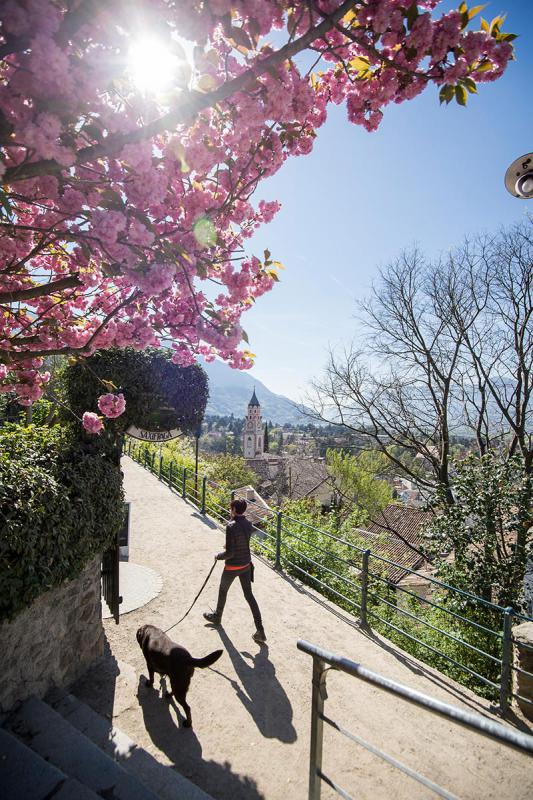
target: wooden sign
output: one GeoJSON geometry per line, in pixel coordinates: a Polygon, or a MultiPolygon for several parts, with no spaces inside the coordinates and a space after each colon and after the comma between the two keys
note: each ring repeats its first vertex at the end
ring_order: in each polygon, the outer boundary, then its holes
{"type": "Polygon", "coordinates": [[[183,434],[178,428],[168,430],[156,431],[152,431],[140,428],[132,424],[127,430],[126,433],[134,438],[142,441],[155,443],[164,442],[177,438],[183,434]]]}

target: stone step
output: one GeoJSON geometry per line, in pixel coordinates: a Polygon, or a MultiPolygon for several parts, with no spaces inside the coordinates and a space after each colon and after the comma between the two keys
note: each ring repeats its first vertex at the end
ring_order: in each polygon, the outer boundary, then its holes
{"type": "Polygon", "coordinates": [[[0,727],[0,780],[1,796],[7,800],[47,800],[51,797],[55,800],[98,800],[98,796],[92,791],[75,780],[66,776],[61,770],[49,763],[28,747],[15,736],[0,727]]]}
{"type": "Polygon", "coordinates": [[[4,722],[5,728],[15,735],[25,744],[56,767],[67,776],[75,779],[102,797],[111,797],[115,800],[159,800],[155,794],[100,749],[89,739],[75,728],[49,705],[35,697],[31,697],[4,722]]]}
{"type": "Polygon", "coordinates": [[[213,800],[210,796],[193,783],[170,767],[159,763],[155,758],[107,720],[73,695],[55,689],[47,695],[46,701],[74,727],[108,755],[148,786],[163,800],[179,800],[183,798],[187,800],[213,800]]]}

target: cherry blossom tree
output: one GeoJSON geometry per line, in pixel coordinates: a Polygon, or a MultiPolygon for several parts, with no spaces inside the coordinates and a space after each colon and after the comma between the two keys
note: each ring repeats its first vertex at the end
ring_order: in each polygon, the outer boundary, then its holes
{"type": "MultiPolygon", "coordinates": [[[[430,82],[440,87],[440,102],[456,99],[462,106],[480,83],[499,79],[512,55],[512,34],[502,34],[500,17],[475,32],[467,27],[480,8],[461,8],[437,17],[438,0],[103,0],[3,0],[0,27],[0,390],[14,392],[26,406],[41,396],[49,378],[42,360],[53,354],[91,355],[97,348],[172,346],[175,362],[187,366],[199,353],[209,360],[217,355],[238,369],[251,366],[253,355],[242,347],[241,315],[277,281],[278,261],[245,254],[246,240],[280,208],[276,201],[251,203],[258,182],[274,174],[289,156],[309,153],[330,103],[345,104],[350,122],[376,130],[386,105],[415,98],[430,82]]],[[[116,415],[124,399],[104,396],[100,410],[116,415]]]]}

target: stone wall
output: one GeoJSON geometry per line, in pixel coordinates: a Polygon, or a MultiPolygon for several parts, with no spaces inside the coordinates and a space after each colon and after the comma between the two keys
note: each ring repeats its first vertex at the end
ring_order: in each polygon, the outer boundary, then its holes
{"type": "Polygon", "coordinates": [[[100,586],[101,558],[91,562],[76,579],[42,595],[28,608],[15,617],[13,621],[0,624],[0,650],[2,661],[2,679],[0,683],[0,712],[4,712],[31,695],[44,696],[52,686],[65,687],[74,681],[98,658],[103,655],[104,636],[101,615],[101,597],[100,586]]]}
{"type": "Polygon", "coordinates": [[[517,704],[527,718],[533,721],[533,671],[533,622],[526,622],[513,628],[514,651],[515,667],[525,671],[521,672],[514,671],[514,683],[513,690],[519,695],[527,701],[516,698],[517,704]],[[524,672],[530,673],[525,675],[524,672]]]}

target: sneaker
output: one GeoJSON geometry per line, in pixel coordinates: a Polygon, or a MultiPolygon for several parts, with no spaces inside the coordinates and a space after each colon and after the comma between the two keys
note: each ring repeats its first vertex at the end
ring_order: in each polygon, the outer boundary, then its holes
{"type": "Polygon", "coordinates": [[[221,617],[215,612],[204,612],[203,617],[209,622],[216,625],[220,624],[221,620],[221,617]]]}
{"type": "Polygon", "coordinates": [[[262,644],[266,642],[266,637],[265,633],[263,629],[258,629],[253,635],[252,637],[255,642],[259,644],[262,644]]]}

